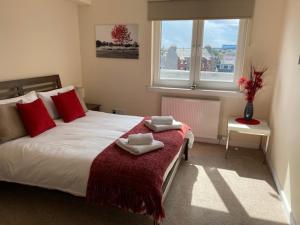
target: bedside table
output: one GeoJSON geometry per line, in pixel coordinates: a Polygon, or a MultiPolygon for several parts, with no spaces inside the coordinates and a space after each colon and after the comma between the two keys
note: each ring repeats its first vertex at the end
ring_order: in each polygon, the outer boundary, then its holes
{"type": "Polygon", "coordinates": [[[264,153],[266,153],[268,149],[270,135],[271,131],[266,121],[260,120],[260,124],[256,125],[251,125],[239,123],[235,119],[239,117],[232,117],[228,120],[227,133],[226,151],[225,158],[229,157],[228,156],[229,148],[230,136],[231,132],[235,132],[252,135],[256,135],[261,137],[260,144],[260,150],[262,147],[262,139],[264,136],[267,137],[266,143],[265,145],[265,149],[264,153]]]}
{"type": "Polygon", "coordinates": [[[93,111],[100,111],[101,105],[102,104],[98,104],[86,103],[87,109],[93,111]]]}

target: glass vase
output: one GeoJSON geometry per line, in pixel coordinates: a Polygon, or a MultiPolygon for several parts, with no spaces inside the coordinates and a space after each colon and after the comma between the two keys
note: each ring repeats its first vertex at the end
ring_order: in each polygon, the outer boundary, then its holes
{"type": "Polygon", "coordinates": [[[252,120],[253,116],[253,112],[254,110],[253,106],[253,102],[247,102],[247,103],[244,110],[244,118],[247,122],[248,121],[252,120]]]}

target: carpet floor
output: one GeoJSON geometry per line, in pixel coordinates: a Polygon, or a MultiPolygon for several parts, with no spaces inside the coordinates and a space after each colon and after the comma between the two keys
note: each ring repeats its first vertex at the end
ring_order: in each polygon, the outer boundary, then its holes
{"type": "MultiPolygon", "coordinates": [[[[243,149],[231,151],[227,160],[224,157],[224,146],[201,144],[196,144],[190,153],[190,160],[182,162],[164,204],[166,215],[163,225],[281,225],[288,224],[283,207],[270,172],[267,166],[262,163],[263,155],[261,151],[243,149]]],[[[135,215],[112,208],[102,208],[86,205],[84,199],[60,192],[1,182],[0,187],[0,225],[151,225],[152,221],[148,218],[140,215],[135,215]]]]}

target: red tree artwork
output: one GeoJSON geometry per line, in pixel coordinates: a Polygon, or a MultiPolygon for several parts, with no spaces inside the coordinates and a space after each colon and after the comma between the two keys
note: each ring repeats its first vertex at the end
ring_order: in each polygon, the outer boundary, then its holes
{"type": "Polygon", "coordinates": [[[126,44],[127,44],[132,41],[131,36],[131,32],[129,32],[127,26],[125,25],[121,25],[115,25],[111,32],[112,39],[114,43],[121,44],[121,45],[126,44]]]}

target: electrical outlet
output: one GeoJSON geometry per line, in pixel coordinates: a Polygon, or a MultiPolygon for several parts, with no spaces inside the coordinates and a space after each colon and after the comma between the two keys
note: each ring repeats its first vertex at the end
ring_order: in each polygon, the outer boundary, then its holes
{"type": "Polygon", "coordinates": [[[124,114],[126,114],[126,110],[122,109],[116,109],[118,108],[112,110],[113,115],[114,114],[126,115],[124,114]]]}

